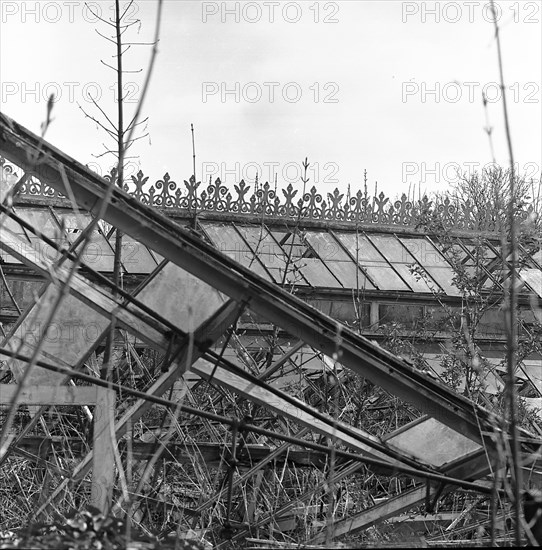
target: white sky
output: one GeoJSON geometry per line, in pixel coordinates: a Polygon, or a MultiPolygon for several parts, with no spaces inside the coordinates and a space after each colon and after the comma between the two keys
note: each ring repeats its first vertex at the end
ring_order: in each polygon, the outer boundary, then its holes
{"type": "MultiPolygon", "coordinates": [[[[133,148],[142,169],[154,181],[167,172],[180,184],[192,174],[191,122],[195,125],[198,179],[219,176],[231,186],[242,177],[251,183],[258,165],[261,179],[272,181],[276,172],[279,188],[291,182],[299,189],[300,162],[307,156],[312,164],[308,174],[320,192],[360,188],[367,168],[370,192],[378,180],[378,189],[395,197],[415,185],[428,192],[439,190],[455,179],[455,166],[467,170],[490,163],[491,156],[481,95],[485,88],[491,101],[488,106],[497,163],[508,164],[501,100],[496,102],[498,76],[497,53],[487,2],[415,2],[350,0],[339,2],[196,2],[184,0],[165,0],[159,55],[143,114],[149,117],[150,139],[143,139],[133,148]],[[239,87],[238,103],[234,92],[221,97],[221,92],[239,87]],[[274,3],[274,22],[269,15],[274,3]],[[268,99],[274,88],[274,102],[268,99]]],[[[112,164],[111,157],[93,158],[110,139],[79,111],[78,103],[94,116],[101,116],[82,92],[99,90],[101,106],[111,117],[115,117],[114,73],[99,61],[113,62],[113,45],[96,35],[95,29],[109,33],[104,23],[96,23],[82,2],[69,0],[28,2],[1,0],[0,69],[2,111],[35,132],[39,132],[49,93],[57,91],[57,98],[47,139],[80,161],[106,171],[112,164]]],[[[540,0],[500,1],[501,34],[514,152],[519,168],[529,176],[539,178],[541,162],[541,60],[542,12],[540,0]]],[[[126,37],[136,41],[149,41],[154,33],[155,0],[136,0],[129,17],[141,19],[141,31],[135,25],[126,37]]],[[[135,45],[125,56],[125,67],[137,69],[147,67],[151,48],[135,45]]],[[[137,99],[142,74],[126,74],[126,89],[137,99]]],[[[113,1],[89,2],[105,16],[111,17],[113,1]]],[[[136,104],[126,104],[126,118],[130,119],[136,104]]]]}

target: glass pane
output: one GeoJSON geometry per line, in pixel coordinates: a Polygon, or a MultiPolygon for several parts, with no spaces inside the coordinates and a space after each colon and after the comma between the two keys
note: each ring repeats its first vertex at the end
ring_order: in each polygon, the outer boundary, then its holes
{"type": "Polygon", "coordinates": [[[323,232],[312,232],[308,231],[305,235],[306,240],[314,251],[324,262],[326,266],[340,282],[344,288],[353,289],[364,288],[373,290],[377,288],[370,282],[362,271],[358,269],[355,263],[339,243],[331,234],[323,232]]]}
{"type": "MultiPolygon", "coordinates": [[[[109,245],[105,237],[101,232],[98,224],[92,232],[84,253],[81,260],[89,267],[97,271],[112,272],[114,263],[114,236],[111,241],[112,245],[109,245]]],[[[83,231],[92,221],[92,216],[88,213],[81,213],[77,215],[72,211],[67,211],[55,208],[54,213],[64,228],[65,234],[70,243],[73,244],[78,240],[83,231]]],[[[123,241],[132,239],[126,235],[123,235],[123,241]]]]}
{"type": "Polygon", "coordinates": [[[331,234],[323,232],[306,232],[305,237],[307,241],[318,256],[325,261],[330,260],[348,262],[353,263],[348,255],[334,238],[331,234]]]}
{"type": "Polygon", "coordinates": [[[538,296],[542,298],[542,271],[538,269],[532,268],[527,268],[529,269],[524,269],[519,272],[520,277],[525,281],[538,296]]]}
{"type": "MultiPolygon", "coordinates": [[[[104,236],[94,231],[91,239],[86,248],[82,258],[84,263],[94,270],[102,272],[113,272],[114,268],[114,250],[115,244],[113,235],[109,245],[104,236]]],[[[124,246],[125,238],[129,238],[127,235],[123,235],[123,247],[121,250],[121,260],[124,256],[124,246]]],[[[126,268],[129,273],[131,271],[127,268],[126,268]]],[[[78,238],[75,235],[74,239],[78,238]]]]}
{"type": "Polygon", "coordinates": [[[18,208],[16,212],[18,216],[44,235],[49,238],[58,241],[61,235],[61,231],[56,222],[52,217],[50,212],[48,209],[26,208],[18,208]]]}
{"type": "MultiPolygon", "coordinates": [[[[48,262],[57,260],[60,256],[60,252],[58,252],[29,230],[24,229],[17,221],[10,218],[5,218],[2,227],[3,232],[7,230],[21,239],[15,245],[22,248],[16,251],[26,256],[31,260],[45,260],[48,262]]],[[[60,229],[48,209],[29,208],[22,209],[18,208],[15,213],[25,222],[62,247],[66,247],[70,244],[61,233],[60,229]]],[[[7,258],[9,260],[13,257],[8,254],[7,258]]],[[[69,260],[65,265],[70,265],[69,260]]]]}
{"type": "Polygon", "coordinates": [[[315,258],[301,258],[296,263],[299,267],[299,269],[312,287],[325,287],[342,288],[341,283],[336,279],[319,259],[315,258]]]}
{"type": "Polygon", "coordinates": [[[474,265],[474,258],[470,255],[468,247],[464,247],[459,241],[457,241],[450,245],[444,245],[438,242],[439,248],[447,259],[449,259],[453,262],[460,262],[466,265],[474,265]]]}
{"type": "Polygon", "coordinates": [[[274,281],[263,267],[252,251],[233,226],[224,224],[215,224],[201,223],[202,227],[207,235],[220,252],[262,277],[268,281],[274,281]]]}
{"type": "Polygon", "coordinates": [[[542,359],[524,359],[521,364],[521,368],[540,392],[542,392],[542,359]]]}
{"type": "Polygon", "coordinates": [[[380,290],[392,290],[409,291],[410,289],[401,279],[389,264],[368,239],[366,236],[352,233],[337,235],[353,257],[358,259],[358,263],[377,285],[380,290]]]}
{"type": "MultiPolygon", "coordinates": [[[[430,291],[430,288],[423,277],[416,277],[410,268],[417,265],[414,257],[402,245],[394,236],[382,235],[376,235],[370,234],[369,239],[392,266],[395,270],[414,292],[421,292],[426,293],[430,291]]],[[[431,278],[422,269],[422,274],[429,278],[431,284],[431,278]]]]}
{"type": "Polygon", "coordinates": [[[468,455],[476,450],[480,449],[479,445],[463,435],[432,418],[412,422],[408,427],[407,425],[386,438],[386,444],[425,463],[429,464],[435,467],[439,467],[452,462],[468,455]]]}
{"type": "MultiPolygon", "coordinates": [[[[97,271],[105,271],[112,272],[114,261],[114,243],[112,248],[108,243],[105,237],[99,230],[99,226],[95,226],[89,239],[82,257],[82,261],[89,267],[97,271]]],[[[92,217],[87,213],[81,213],[80,215],[70,212],[55,210],[55,213],[60,222],[64,226],[65,234],[70,243],[73,244],[79,239],[82,232],[92,221],[92,217]]]]}
{"type": "Polygon", "coordinates": [[[217,225],[205,223],[201,223],[202,227],[207,235],[218,250],[224,253],[236,253],[239,255],[238,262],[242,263],[241,258],[243,257],[249,259],[249,260],[253,258],[253,254],[248,246],[240,236],[233,226],[227,225],[217,225]]]}
{"type": "Polygon", "coordinates": [[[420,238],[421,239],[404,238],[399,239],[411,253],[448,295],[456,296],[460,295],[460,291],[453,284],[453,280],[455,273],[446,259],[435,247],[428,239],[420,238]]]}
{"type": "Polygon", "coordinates": [[[424,310],[423,306],[396,304],[379,304],[379,323],[382,324],[396,323],[405,329],[411,330],[415,330],[423,323],[424,317],[424,310]]]}
{"type": "Polygon", "coordinates": [[[349,233],[342,233],[337,235],[340,240],[350,253],[354,259],[356,257],[361,264],[365,262],[381,264],[386,262],[382,255],[381,255],[367,238],[367,237],[361,234],[349,233]]]}
{"type": "MultiPolygon", "coordinates": [[[[151,273],[156,267],[158,265],[155,260],[149,252],[146,246],[136,241],[131,237],[123,233],[122,240],[122,245],[121,252],[122,264],[128,273],[151,273]]],[[[115,246],[115,237],[113,236],[110,242],[113,247],[115,246]]]]}
{"type": "Polygon", "coordinates": [[[269,265],[266,267],[278,284],[283,284],[290,285],[294,284],[298,286],[309,286],[302,272],[295,261],[288,264],[287,271],[285,277],[286,264],[280,267],[269,265]]]}
{"type": "Polygon", "coordinates": [[[312,249],[308,244],[303,242],[298,234],[272,230],[270,232],[273,236],[281,245],[285,255],[292,262],[307,281],[312,287],[342,288],[342,284],[333,275],[322,261],[317,257],[312,249]]]}
{"type": "Polygon", "coordinates": [[[302,240],[298,234],[293,232],[282,231],[273,229],[269,229],[269,231],[277,241],[283,248],[286,252],[289,248],[289,245],[293,242],[294,245],[300,245],[304,246],[302,240]]]}
{"type": "Polygon", "coordinates": [[[336,261],[330,260],[325,262],[327,266],[339,280],[342,284],[344,288],[353,289],[366,289],[375,290],[375,287],[357,267],[353,261],[336,261]]]}
{"type": "Polygon", "coordinates": [[[246,241],[247,241],[251,248],[267,267],[267,265],[281,266],[286,263],[286,258],[281,247],[272,237],[264,226],[245,226],[237,225],[236,228],[246,241]]]}

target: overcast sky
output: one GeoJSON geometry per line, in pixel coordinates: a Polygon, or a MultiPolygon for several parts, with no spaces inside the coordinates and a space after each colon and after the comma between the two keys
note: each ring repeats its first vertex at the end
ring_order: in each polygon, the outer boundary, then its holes
{"type": "MultiPolygon", "coordinates": [[[[165,0],[159,54],[144,109],[150,135],[134,147],[138,165],[154,181],[167,172],[180,184],[192,174],[191,122],[195,126],[198,179],[219,176],[231,185],[243,176],[250,183],[258,169],[261,179],[300,187],[300,164],[308,156],[310,182],[322,192],[361,188],[366,168],[369,185],[394,196],[421,184],[422,191],[439,191],[456,178],[455,170],[468,171],[492,162],[481,92],[487,91],[489,123],[492,127],[496,161],[504,166],[508,161],[498,80],[497,50],[488,2],[410,2],[351,0],[340,2],[213,2],[165,0]]],[[[15,1],[1,0],[0,65],[2,111],[37,133],[45,116],[48,94],[55,92],[54,120],[46,139],[80,161],[102,171],[111,168],[112,157],[95,158],[111,140],[79,110],[78,104],[92,115],[104,120],[85,94],[99,94],[99,105],[112,119],[115,115],[115,74],[99,61],[113,63],[114,46],[95,32],[111,35],[111,29],[96,20],[81,1],[15,1]]],[[[539,178],[541,162],[541,50],[541,1],[499,2],[498,7],[514,152],[520,170],[528,176],[539,178]]],[[[157,3],[153,0],[136,0],[128,13],[128,21],[142,20],[125,35],[127,39],[143,42],[152,39],[157,3]]],[[[127,119],[133,114],[143,79],[141,74],[125,74],[127,119]]],[[[133,46],[124,58],[126,69],[146,69],[150,53],[149,46],[133,46]]],[[[89,2],[94,11],[111,18],[113,1],[89,2]]]]}

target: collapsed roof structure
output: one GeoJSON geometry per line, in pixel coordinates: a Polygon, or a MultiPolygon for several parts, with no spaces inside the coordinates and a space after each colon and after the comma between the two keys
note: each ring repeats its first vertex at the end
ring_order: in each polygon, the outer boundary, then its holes
{"type": "MultiPolygon", "coordinates": [[[[0,244],[5,273],[0,315],[12,325],[1,347],[14,382],[31,387],[54,387],[70,383],[108,385],[100,377],[98,359],[110,334],[117,334],[111,362],[120,372],[132,359],[143,369],[137,349],[158,350],[161,366],[149,375],[143,387],[109,386],[123,394],[111,414],[116,442],[130,440],[130,449],[148,459],[149,455],[133,436],[133,428],[156,405],[168,406],[180,418],[224,423],[226,434],[215,440],[209,424],[206,438],[188,443],[170,430],[165,441],[170,452],[189,453],[218,462],[229,471],[228,481],[192,506],[176,506],[189,516],[185,523],[207,528],[197,518],[219,500],[227,511],[222,527],[235,525],[232,510],[233,487],[250,487],[257,496],[258,476],[268,465],[287,464],[279,458],[306,449],[298,460],[325,464],[329,475],[330,456],[338,461],[331,474],[334,483],[365,470],[409,480],[408,489],[392,492],[387,499],[344,515],[332,525],[316,525],[305,538],[314,543],[360,531],[425,503],[429,511],[440,497],[457,488],[490,494],[489,479],[503,468],[501,447],[509,426],[489,409],[443,383],[439,359],[449,337],[438,328],[438,310],[460,308],[464,297],[454,283],[455,273],[445,254],[452,250],[466,270],[475,270],[477,245],[483,240],[482,284],[495,307],[486,312],[485,355],[498,364],[503,351],[501,302],[507,276],[500,238],[489,225],[474,232],[467,218],[448,203],[441,219],[453,226],[452,239],[412,227],[414,211],[407,199],[386,205],[383,195],[371,204],[361,193],[344,200],[337,191],[326,205],[315,189],[303,194],[298,205],[291,185],[284,193],[284,204],[266,183],[248,199],[248,187],[241,181],[234,199],[218,180],[198,197],[196,180],[185,181],[186,196],[166,177],[148,192],[142,174],[137,175],[129,192],[102,178],[1,113],[0,118],[0,153],[18,174],[3,181],[0,244]],[[366,380],[423,414],[384,433],[368,432],[341,415],[322,411],[321,403],[302,402],[303,392],[295,392],[284,368],[309,378],[316,371],[335,378],[344,371],[366,380]],[[435,322],[423,351],[427,361],[424,369],[380,346],[377,326],[402,319],[410,330],[430,309],[435,322]],[[123,289],[111,283],[114,253],[111,240],[115,230],[123,232],[123,289]],[[221,393],[238,397],[252,407],[218,407],[221,393]],[[195,398],[201,380],[206,381],[207,401],[195,398]],[[272,419],[262,422],[251,413],[265,409],[272,419]],[[247,452],[251,467],[241,471],[238,460],[247,452]],[[246,434],[265,437],[266,451],[246,434]],[[15,281],[25,281],[17,295],[15,281]]],[[[275,524],[324,488],[316,486],[307,495],[299,491],[278,510],[269,510],[245,496],[244,519],[227,535],[235,541],[253,536],[261,525],[275,524]]],[[[542,298],[541,248],[527,251],[520,272],[524,327],[535,326],[542,298]]],[[[89,450],[40,502],[33,513],[43,513],[77,481],[88,479],[93,451],[89,450]]],[[[541,356],[536,350],[524,359],[517,374],[532,389],[531,404],[535,407],[542,395],[541,356]]],[[[541,440],[528,432],[521,432],[522,463],[530,484],[540,475],[537,457],[541,440]]],[[[502,392],[504,384],[497,369],[489,369],[481,383],[489,396],[502,392]]],[[[104,506],[109,506],[115,480],[114,476],[103,480],[104,506]]],[[[28,425],[9,447],[20,451],[28,425]]],[[[30,424],[36,426],[42,414],[34,411],[30,424]]]]}

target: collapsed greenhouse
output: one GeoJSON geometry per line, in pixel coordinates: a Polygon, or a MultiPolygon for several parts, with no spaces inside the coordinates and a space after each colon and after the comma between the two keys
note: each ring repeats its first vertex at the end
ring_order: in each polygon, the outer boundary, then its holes
{"type": "MultiPolygon", "coordinates": [[[[486,540],[510,536],[511,507],[503,489],[508,478],[509,427],[501,411],[507,378],[504,298],[511,269],[498,220],[479,218],[447,201],[434,206],[428,199],[391,201],[382,195],[329,193],[325,200],[314,187],[300,192],[289,186],[281,192],[267,184],[239,182],[233,193],[218,180],[205,186],[192,178],[179,186],[167,176],[150,186],[141,172],[121,189],[111,174],[105,180],[2,114],[0,152],[2,166],[1,287],[0,319],[2,326],[1,360],[3,528],[16,528],[20,522],[92,503],[104,513],[129,514],[134,525],[161,536],[188,531],[214,545],[304,542],[315,545],[334,540],[371,542],[422,539],[428,545],[446,541],[486,540]],[[119,286],[114,281],[116,232],[122,232],[119,286]],[[13,476],[23,468],[33,475],[13,476]]],[[[519,436],[524,489],[539,486],[542,391],[541,309],[542,303],[542,251],[539,237],[519,245],[518,335],[520,343],[515,380],[523,420],[519,436]]]]}

